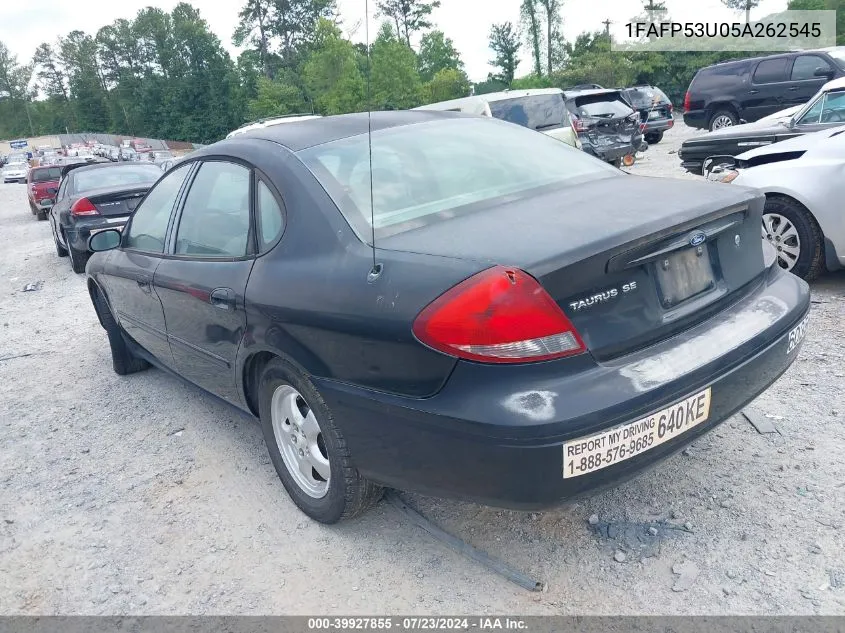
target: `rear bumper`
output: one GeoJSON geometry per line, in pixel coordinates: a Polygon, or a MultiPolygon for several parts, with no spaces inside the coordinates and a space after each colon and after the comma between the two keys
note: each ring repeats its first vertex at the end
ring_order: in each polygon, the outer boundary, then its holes
{"type": "Polygon", "coordinates": [[[80,220],[72,227],[66,228],[64,232],[67,237],[68,246],[83,252],[88,250],[88,240],[91,235],[100,231],[111,229],[122,229],[128,220],[128,216],[121,216],[112,218],[102,217],[80,220]]]}
{"type": "Polygon", "coordinates": [[[326,380],[315,380],[345,438],[356,466],[366,477],[388,486],[439,496],[465,499],[496,506],[524,509],[549,507],[619,483],[666,458],[737,412],[778,378],[795,359],[801,341],[791,341],[790,333],[809,311],[809,286],[794,276],[773,268],[754,292],[724,312],[678,336],[631,355],[602,364],[580,357],[527,366],[494,367],[460,361],[442,391],[429,399],[415,400],[376,393],[326,380]],[[708,387],[712,388],[709,419],[674,439],[624,461],[583,476],[563,479],[563,443],[640,419],[708,387]],[[705,357],[704,365],[696,366],[697,353],[705,357]]]}
{"type": "Polygon", "coordinates": [[[694,111],[685,112],[683,118],[684,118],[684,122],[687,126],[700,129],[707,129],[708,123],[705,110],[692,110],[694,111]]]}
{"type": "Polygon", "coordinates": [[[674,119],[659,119],[657,120],[648,120],[641,124],[642,133],[649,133],[664,132],[674,127],[674,119]]]}

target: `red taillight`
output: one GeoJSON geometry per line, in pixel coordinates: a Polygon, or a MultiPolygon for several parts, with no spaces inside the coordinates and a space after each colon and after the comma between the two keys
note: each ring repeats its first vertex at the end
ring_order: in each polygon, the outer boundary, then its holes
{"type": "Polygon", "coordinates": [[[586,128],[582,121],[577,117],[572,117],[572,125],[573,129],[576,133],[585,132],[586,128]]]}
{"type": "Polygon", "coordinates": [[[689,90],[688,90],[685,95],[684,104],[684,111],[685,113],[690,112],[691,108],[691,94],[689,90]]]}
{"type": "Polygon", "coordinates": [[[560,308],[533,277],[519,269],[496,266],[470,277],[443,294],[420,313],[413,324],[413,332],[421,342],[443,353],[465,359],[493,363],[521,363],[553,359],[585,352],[586,348],[578,333],[560,308]]]}
{"type": "Polygon", "coordinates": [[[95,206],[86,198],[83,197],[76,201],[71,208],[71,214],[75,216],[83,216],[98,215],[99,213],[95,206]]]}
{"type": "Polygon", "coordinates": [[[670,102],[668,105],[668,111],[670,115],[673,113],[674,109],[674,105],[670,102]]]}

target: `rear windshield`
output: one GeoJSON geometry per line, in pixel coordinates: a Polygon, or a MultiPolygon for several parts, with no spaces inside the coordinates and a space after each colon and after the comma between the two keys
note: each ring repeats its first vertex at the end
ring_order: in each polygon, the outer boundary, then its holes
{"type": "Polygon", "coordinates": [[[153,165],[135,165],[131,166],[109,167],[74,172],[74,192],[79,193],[94,189],[127,185],[150,183],[155,182],[162,174],[161,169],[153,165]]]}
{"type": "Polygon", "coordinates": [[[575,104],[579,115],[602,118],[626,117],[634,112],[629,105],[625,103],[620,94],[614,93],[607,95],[594,95],[575,98],[575,104]]]}
{"type": "Polygon", "coordinates": [[[840,47],[826,51],[828,55],[832,58],[839,67],[841,69],[845,70],[845,47],[840,47]]]}
{"type": "Polygon", "coordinates": [[[635,108],[639,109],[648,108],[655,104],[668,103],[669,99],[660,89],[653,87],[637,87],[625,89],[625,95],[635,108]]]}
{"type": "Polygon", "coordinates": [[[61,176],[61,167],[51,167],[49,168],[37,168],[32,170],[31,175],[31,182],[40,183],[38,182],[58,181],[61,176]]]}
{"type": "Polygon", "coordinates": [[[565,125],[567,121],[566,108],[561,94],[548,94],[522,97],[488,102],[493,117],[536,130],[548,129],[565,125]]]}
{"type": "MultiPolygon", "coordinates": [[[[487,118],[462,119],[436,121],[380,130],[372,135],[372,195],[376,237],[383,237],[444,220],[503,201],[526,197],[540,188],[616,176],[621,172],[551,137],[487,118]]],[[[361,239],[368,242],[371,238],[371,177],[367,135],[363,134],[319,145],[299,152],[299,156],[317,178],[361,239]]]]}

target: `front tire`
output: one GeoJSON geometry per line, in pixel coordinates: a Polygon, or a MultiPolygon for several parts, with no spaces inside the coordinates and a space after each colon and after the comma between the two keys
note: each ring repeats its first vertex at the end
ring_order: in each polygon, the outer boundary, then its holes
{"type": "Polygon", "coordinates": [[[270,361],[264,369],[259,380],[259,411],[263,434],[271,459],[279,477],[294,503],[307,515],[318,522],[331,524],[360,515],[373,506],[382,497],[383,489],[362,477],[353,464],[345,441],[322,397],[308,378],[289,362],[277,358],[270,361]]]}
{"type": "Polygon", "coordinates": [[[762,222],[762,237],[771,243],[777,252],[777,262],[780,267],[808,281],[814,280],[825,270],[824,257],[823,236],[820,228],[810,212],[802,205],[793,199],[779,196],[770,196],[767,200],[764,208],[762,222]]]}
{"type": "Polygon", "coordinates": [[[127,375],[141,371],[149,367],[149,363],[142,359],[135,356],[124,339],[122,332],[109,307],[99,290],[94,290],[92,297],[95,309],[107,334],[112,355],[113,369],[118,375],[127,375]]]}
{"type": "Polygon", "coordinates": [[[649,145],[654,145],[660,143],[663,138],[664,134],[663,130],[658,132],[653,132],[646,134],[644,138],[649,145]]]}
{"type": "Polygon", "coordinates": [[[61,258],[63,257],[67,257],[68,253],[67,249],[60,244],[57,236],[54,230],[53,232],[54,244],[57,252],[57,256],[61,258]]]}
{"type": "Polygon", "coordinates": [[[727,109],[721,109],[714,112],[710,119],[708,127],[710,131],[738,125],[739,119],[734,111],[727,109]]]}

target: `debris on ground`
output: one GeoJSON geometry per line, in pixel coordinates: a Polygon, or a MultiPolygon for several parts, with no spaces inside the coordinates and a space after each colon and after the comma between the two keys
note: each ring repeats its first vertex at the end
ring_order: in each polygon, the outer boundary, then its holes
{"type": "Polygon", "coordinates": [[[692,561],[687,560],[682,562],[674,564],[672,568],[673,573],[678,576],[672,588],[673,592],[680,592],[688,590],[694,584],[700,573],[699,567],[692,561]]]}
{"type": "Polygon", "coordinates": [[[44,282],[42,281],[38,281],[36,282],[28,283],[23,287],[22,292],[28,292],[37,291],[41,289],[44,282]]]}
{"type": "Polygon", "coordinates": [[[754,427],[760,434],[777,433],[779,432],[769,417],[752,410],[743,410],[742,414],[754,427]]]}

